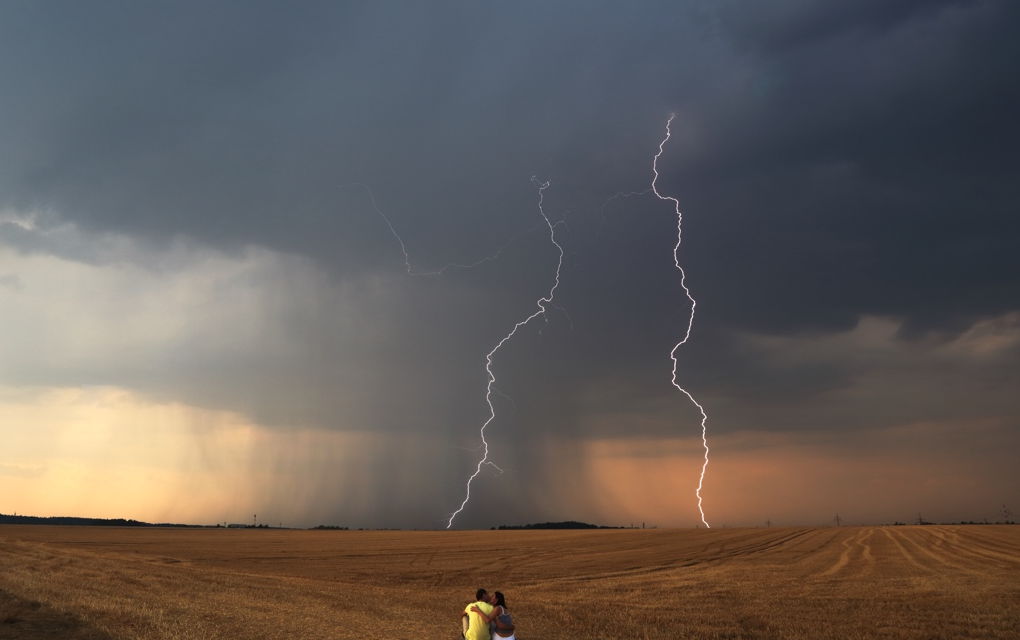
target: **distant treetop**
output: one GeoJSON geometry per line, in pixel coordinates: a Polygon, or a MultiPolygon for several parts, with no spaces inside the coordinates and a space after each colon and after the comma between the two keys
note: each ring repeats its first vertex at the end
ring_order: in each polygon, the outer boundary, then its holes
{"type": "Polygon", "coordinates": [[[563,522],[551,522],[534,524],[518,525],[501,525],[497,528],[501,530],[543,529],[621,529],[625,527],[602,526],[574,521],[567,521],[563,522]]]}

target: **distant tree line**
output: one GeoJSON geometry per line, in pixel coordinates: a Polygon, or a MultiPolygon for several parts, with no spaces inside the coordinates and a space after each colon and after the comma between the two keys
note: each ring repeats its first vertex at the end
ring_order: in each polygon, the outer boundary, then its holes
{"type": "Polygon", "coordinates": [[[982,521],[962,521],[958,523],[954,523],[952,524],[969,525],[983,525],[994,524],[998,525],[1002,524],[1011,525],[1016,525],[1018,522],[1009,520],[1005,521],[1000,521],[990,522],[987,520],[982,521]]]}
{"type": "Polygon", "coordinates": [[[621,529],[626,527],[621,527],[603,526],[573,521],[566,521],[564,522],[551,522],[534,524],[518,525],[500,525],[497,529],[502,530],[544,529],[621,529]]]}
{"type": "Polygon", "coordinates": [[[323,525],[319,525],[315,527],[314,526],[313,530],[349,530],[349,527],[331,526],[323,525]]]}
{"type": "Polygon", "coordinates": [[[72,517],[43,517],[0,514],[0,524],[60,525],[85,526],[110,526],[133,527],[198,527],[202,525],[168,524],[153,524],[130,519],[124,519],[120,518],[112,519],[72,517]]]}

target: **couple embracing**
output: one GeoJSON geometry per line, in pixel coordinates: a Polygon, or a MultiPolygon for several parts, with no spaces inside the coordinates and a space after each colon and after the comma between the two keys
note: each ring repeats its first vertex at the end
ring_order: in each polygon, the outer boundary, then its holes
{"type": "Polygon", "coordinates": [[[478,589],[476,593],[476,601],[467,606],[462,614],[465,640],[515,640],[513,623],[503,595],[499,590],[490,594],[484,589],[478,589]]]}

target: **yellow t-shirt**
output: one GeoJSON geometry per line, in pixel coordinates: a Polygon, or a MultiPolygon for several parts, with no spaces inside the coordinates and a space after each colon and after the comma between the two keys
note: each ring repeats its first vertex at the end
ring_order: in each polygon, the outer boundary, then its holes
{"type": "Polygon", "coordinates": [[[487,615],[491,615],[494,608],[493,605],[483,602],[476,602],[464,607],[470,622],[466,638],[469,640],[490,640],[489,624],[476,613],[470,611],[471,607],[476,606],[487,615]]]}

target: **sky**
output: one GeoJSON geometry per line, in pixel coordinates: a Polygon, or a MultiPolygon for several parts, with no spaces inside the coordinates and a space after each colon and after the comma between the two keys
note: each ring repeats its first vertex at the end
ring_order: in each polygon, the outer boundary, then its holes
{"type": "Polygon", "coordinates": [[[1020,511],[1020,123],[1020,4],[1006,0],[683,0],[626,2],[34,2],[14,0],[0,9],[0,512],[204,524],[257,522],[285,526],[444,528],[474,528],[563,520],[659,527],[813,525],[927,521],[996,520],[1004,506],[1020,511]],[[705,455],[699,408],[673,385],[674,352],[677,383],[704,408],[709,461],[697,496],[705,455]]]}

